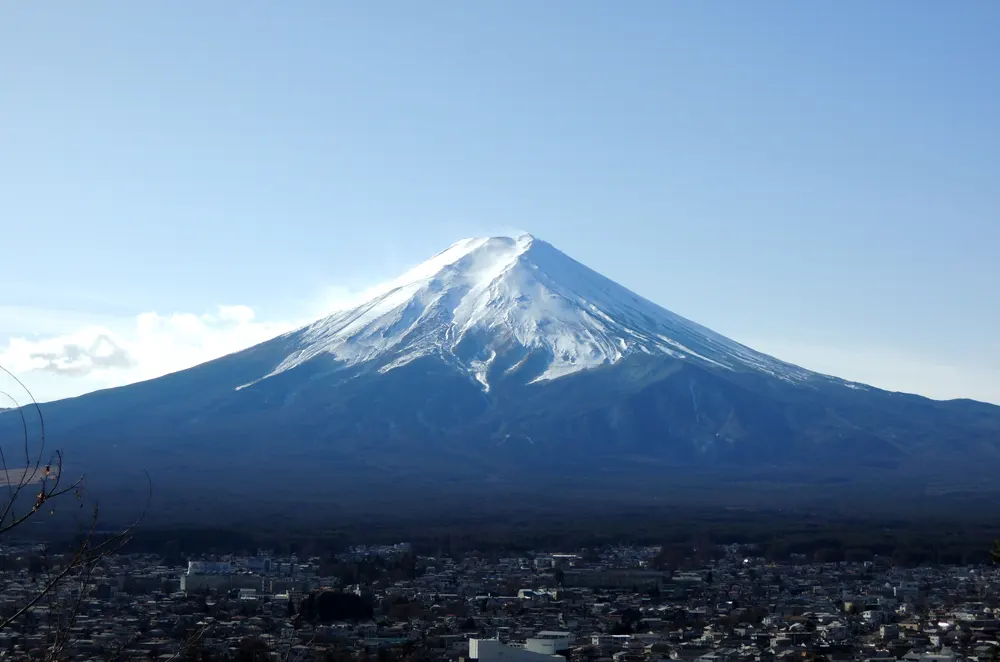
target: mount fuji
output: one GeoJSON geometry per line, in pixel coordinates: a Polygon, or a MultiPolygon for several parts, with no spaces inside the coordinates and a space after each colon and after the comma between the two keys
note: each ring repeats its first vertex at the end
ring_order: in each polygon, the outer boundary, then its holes
{"type": "MultiPolygon", "coordinates": [[[[810,371],[753,350],[648,301],[563,254],[548,243],[525,235],[462,240],[397,279],[369,301],[238,353],[161,378],[44,405],[49,442],[66,450],[68,462],[111,486],[145,468],[174,505],[204,486],[236,503],[256,495],[272,503],[308,494],[367,501],[392,493],[409,502],[432,493],[479,494],[587,482],[589,496],[640,490],[653,495],[667,483],[746,479],[793,484],[850,480],[883,484],[895,481],[930,488],[950,478],[991,481],[1000,465],[1000,407],[964,400],[944,402],[883,390],[810,371]]],[[[0,432],[21,421],[0,413],[0,432]]]]}

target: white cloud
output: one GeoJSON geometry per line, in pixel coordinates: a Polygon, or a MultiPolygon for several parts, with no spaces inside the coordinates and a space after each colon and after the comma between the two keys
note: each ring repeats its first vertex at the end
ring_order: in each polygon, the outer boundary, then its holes
{"type": "Polygon", "coordinates": [[[0,347],[0,364],[21,378],[40,401],[77,395],[96,389],[122,385],[156,377],[192,366],[249,347],[297,327],[299,323],[279,321],[260,321],[249,306],[219,306],[216,311],[204,314],[145,312],[131,319],[112,319],[86,325],[68,333],[38,337],[13,337],[0,347]]]}
{"type": "Polygon", "coordinates": [[[106,333],[98,332],[90,340],[84,336],[73,339],[52,339],[38,343],[33,348],[30,344],[22,348],[34,369],[71,376],[85,375],[99,369],[132,368],[134,364],[128,352],[106,333]]]}
{"type": "Polygon", "coordinates": [[[251,307],[243,305],[223,305],[209,313],[199,314],[184,312],[169,313],[145,312],[130,318],[113,318],[50,310],[0,306],[0,364],[20,378],[39,402],[75,396],[99,389],[125,385],[175,372],[247,348],[335,312],[350,308],[390,290],[397,282],[390,281],[359,289],[339,286],[328,288],[304,318],[293,320],[260,320],[251,307]],[[38,330],[27,334],[26,329],[38,330]]]}

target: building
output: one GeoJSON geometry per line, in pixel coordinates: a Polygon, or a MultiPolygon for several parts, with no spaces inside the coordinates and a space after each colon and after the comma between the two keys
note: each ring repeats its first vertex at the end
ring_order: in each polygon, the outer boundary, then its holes
{"type": "Polygon", "coordinates": [[[564,660],[565,658],[556,653],[568,650],[572,640],[572,635],[566,632],[542,631],[532,638],[527,639],[523,646],[504,644],[497,639],[469,639],[469,659],[492,662],[499,660],[506,662],[552,662],[553,658],[564,660]]]}
{"type": "Polygon", "coordinates": [[[243,573],[234,573],[231,562],[212,562],[194,561],[189,563],[187,572],[180,576],[180,590],[185,593],[196,591],[209,590],[226,591],[236,588],[249,588],[261,591],[263,587],[263,579],[260,575],[243,573]]]}
{"type": "Polygon", "coordinates": [[[552,662],[554,657],[564,660],[561,656],[535,652],[521,647],[504,644],[496,639],[469,639],[469,658],[483,662],[494,662],[498,661],[509,662],[552,662]]]}

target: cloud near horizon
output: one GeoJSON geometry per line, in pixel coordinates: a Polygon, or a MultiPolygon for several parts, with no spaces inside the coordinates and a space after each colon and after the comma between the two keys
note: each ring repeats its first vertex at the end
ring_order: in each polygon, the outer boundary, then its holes
{"type": "Polygon", "coordinates": [[[61,349],[55,347],[48,351],[37,351],[29,355],[30,359],[44,361],[44,365],[35,369],[70,376],[86,375],[98,369],[125,368],[133,367],[135,363],[129,353],[107,334],[100,333],[86,346],[70,342],[62,345],[61,349]]]}
{"type": "Polygon", "coordinates": [[[0,346],[0,364],[21,378],[39,401],[69,397],[93,390],[142,381],[187,368],[254,345],[296,328],[299,324],[291,322],[258,320],[253,309],[244,305],[227,305],[205,314],[144,312],[130,319],[112,319],[100,324],[90,324],[65,334],[39,338],[12,337],[0,346]]]}

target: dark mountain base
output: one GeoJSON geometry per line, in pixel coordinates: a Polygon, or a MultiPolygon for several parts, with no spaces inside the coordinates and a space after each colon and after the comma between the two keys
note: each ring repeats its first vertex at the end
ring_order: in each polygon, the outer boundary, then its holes
{"type": "Polygon", "coordinates": [[[464,554],[474,550],[490,555],[514,551],[572,551],[612,544],[664,545],[662,560],[668,567],[692,555],[696,547],[711,555],[712,544],[753,544],[755,553],[775,561],[788,561],[798,554],[803,561],[869,561],[878,555],[896,564],[947,563],[986,563],[993,539],[1000,537],[1000,529],[991,509],[980,509],[968,501],[945,503],[937,499],[917,514],[912,507],[892,514],[861,511],[850,514],[826,508],[781,509],[680,505],[630,505],[575,502],[571,509],[551,504],[511,503],[508,507],[477,510],[453,507],[435,512],[400,511],[369,517],[340,516],[308,523],[278,519],[241,523],[219,521],[212,527],[183,522],[144,526],[137,536],[135,548],[161,553],[243,552],[266,548],[325,558],[351,544],[411,542],[417,554],[464,554]]]}
{"type": "MultiPolygon", "coordinates": [[[[520,477],[500,476],[443,477],[436,480],[401,479],[361,474],[326,477],[305,472],[293,479],[274,474],[274,480],[255,484],[218,482],[211,488],[178,488],[178,482],[154,477],[152,504],[146,519],[146,526],[224,526],[251,531],[298,531],[346,525],[375,526],[443,520],[509,520],[543,518],[575,518],[612,513],[635,515],[646,512],[694,513],[716,508],[735,513],[787,513],[804,517],[885,518],[972,518],[982,521],[984,512],[993,518],[1000,488],[996,483],[949,485],[906,480],[829,478],[820,481],[761,474],[754,477],[699,473],[652,475],[635,471],[607,471],[583,476],[520,477]]],[[[126,489],[119,483],[93,486],[90,494],[101,501],[103,519],[110,526],[134,518],[146,494],[141,476],[126,489]]],[[[204,486],[211,476],[192,477],[192,485],[204,486]]]]}

